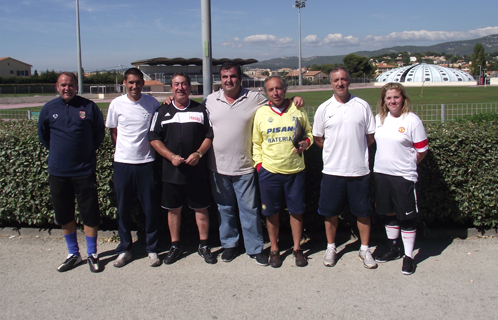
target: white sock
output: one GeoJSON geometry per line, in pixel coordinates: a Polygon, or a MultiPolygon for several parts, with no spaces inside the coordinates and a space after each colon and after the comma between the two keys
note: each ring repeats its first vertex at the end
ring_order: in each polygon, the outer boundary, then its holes
{"type": "Polygon", "coordinates": [[[327,250],[331,248],[334,248],[332,249],[336,250],[336,244],[335,243],[329,244],[328,242],[327,246],[327,250]]]}
{"type": "Polygon", "coordinates": [[[416,230],[407,231],[403,230],[401,230],[402,237],[405,254],[405,256],[412,258],[413,250],[416,237],[416,230]]]}
{"type": "Polygon", "coordinates": [[[399,238],[400,232],[400,227],[398,226],[393,226],[387,225],[385,226],[386,232],[386,236],[387,234],[388,239],[392,240],[396,240],[399,238]]]}
{"type": "Polygon", "coordinates": [[[360,250],[361,251],[365,251],[369,249],[369,246],[367,245],[361,245],[360,250]]]}

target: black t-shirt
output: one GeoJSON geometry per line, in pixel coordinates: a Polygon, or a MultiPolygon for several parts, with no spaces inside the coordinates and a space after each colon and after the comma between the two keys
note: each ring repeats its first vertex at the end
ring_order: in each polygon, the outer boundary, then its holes
{"type": "MultiPolygon", "coordinates": [[[[213,134],[207,111],[204,105],[194,101],[190,100],[188,107],[184,109],[178,109],[173,104],[161,105],[156,112],[152,120],[149,135],[149,140],[161,140],[169,150],[175,154],[187,159],[192,153],[196,152],[206,138],[213,138],[213,134]]],[[[197,177],[206,177],[207,173],[206,161],[206,157],[202,157],[196,166],[191,166],[187,164],[181,164],[177,167],[173,166],[169,159],[163,158],[163,169],[162,178],[163,182],[167,182],[175,184],[188,184],[195,181],[197,177]]]]}

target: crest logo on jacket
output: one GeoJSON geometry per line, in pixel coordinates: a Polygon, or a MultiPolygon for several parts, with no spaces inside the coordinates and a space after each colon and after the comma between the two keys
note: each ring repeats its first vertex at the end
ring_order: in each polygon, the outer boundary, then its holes
{"type": "Polygon", "coordinates": [[[86,117],[86,112],[84,111],[79,111],[79,116],[81,119],[85,119],[86,117]]]}
{"type": "Polygon", "coordinates": [[[405,132],[405,128],[403,127],[399,127],[398,132],[403,133],[405,132]]]}
{"type": "Polygon", "coordinates": [[[58,117],[58,114],[54,114],[51,116],[55,119],[59,118],[58,117]]]}

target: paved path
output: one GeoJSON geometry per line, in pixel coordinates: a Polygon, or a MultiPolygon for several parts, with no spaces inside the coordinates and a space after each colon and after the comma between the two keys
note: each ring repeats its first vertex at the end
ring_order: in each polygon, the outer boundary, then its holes
{"type": "Polygon", "coordinates": [[[101,274],[92,274],[84,264],[66,273],[58,273],[55,266],[66,257],[66,247],[59,231],[54,231],[51,237],[45,232],[23,232],[23,236],[4,228],[0,233],[0,319],[159,319],[397,319],[489,319],[497,317],[498,282],[497,271],[498,237],[472,237],[465,239],[440,238],[418,241],[416,252],[417,270],[411,277],[401,274],[401,260],[380,265],[377,270],[366,270],[357,259],[358,242],[346,238],[340,248],[340,259],[334,268],[322,266],[323,243],[312,237],[306,246],[309,250],[309,266],[302,268],[295,267],[292,257],[287,255],[281,268],[261,267],[244,254],[229,263],[219,262],[215,265],[208,265],[191,249],[187,256],[171,266],[149,267],[143,246],[137,245],[134,249],[135,260],[120,270],[113,267],[115,243],[100,238],[99,250],[105,269],[101,274]]]}

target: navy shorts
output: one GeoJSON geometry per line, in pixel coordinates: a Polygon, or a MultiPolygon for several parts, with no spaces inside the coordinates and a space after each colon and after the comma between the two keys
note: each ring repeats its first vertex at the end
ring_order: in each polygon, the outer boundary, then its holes
{"type": "Polygon", "coordinates": [[[211,193],[207,177],[201,177],[194,183],[183,185],[174,184],[166,182],[163,182],[162,198],[161,205],[164,209],[176,209],[182,207],[184,204],[186,199],[189,207],[194,210],[199,209],[203,209],[209,207],[211,202],[211,193]]]}
{"type": "Polygon", "coordinates": [[[280,212],[285,206],[287,203],[287,210],[293,214],[304,214],[305,210],[305,170],[295,174],[275,174],[268,171],[261,167],[258,173],[262,207],[262,214],[265,216],[270,216],[280,212]]]}
{"type": "Polygon", "coordinates": [[[99,210],[96,178],[95,174],[72,177],[49,176],[49,183],[55,215],[55,223],[62,226],[71,222],[75,219],[75,196],[77,201],[80,215],[84,225],[91,227],[95,227],[99,225],[101,221],[99,210]]]}
{"type": "Polygon", "coordinates": [[[330,217],[338,216],[343,209],[346,203],[349,203],[350,209],[353,215],[357,217],[366,217],[370,216],[372,212],[371,203],[369,179],[369,175],[357,177],[346,177],[323,174],[321,185],[319,204],[318,212],[321,216],[330,217]]]}
{"type": "Polygon", "coordinates": [[[416,218],[418,211],[416,189],[416,183],[399,176],[393,176],[379,173],[375,173],[375,190],[376,212],[380,215],[384,215],[392,213],[396,213],[397,219],[402,220],[412,219],[416,218]]]}

